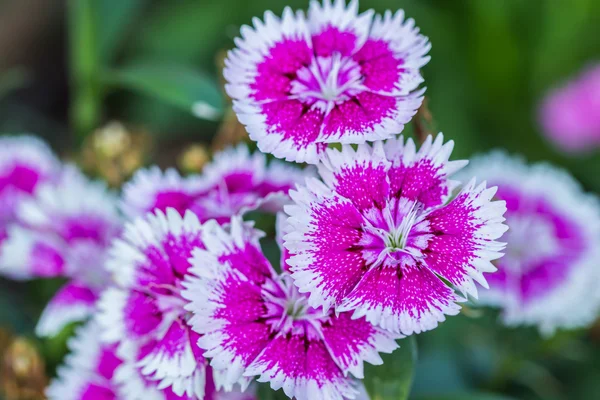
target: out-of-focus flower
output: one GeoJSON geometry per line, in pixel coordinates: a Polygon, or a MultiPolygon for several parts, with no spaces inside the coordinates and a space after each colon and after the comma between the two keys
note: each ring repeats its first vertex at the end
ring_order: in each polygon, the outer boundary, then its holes
{"type": "Polygon", "coordinates": [[[16,338],[10,343],[2,353],[2,358],[0,368],[0,392],[5,396],[6,400],[44,400],[44,389],[47,383],[47,378],[45,374],[45,368],[43,360],[34,345],[26,339],[16,338]]]}
{"type": "Polygon", "coordinates": [[[113,121],[100,128],[87,138],[81,154],[81,163],[84,169],[99,175],[112,186],[118,186],[143,164],[145,155],[149,150],[151,143],[150,137],[142,131],[130,131],[121,123],[113,121]]]}
{"type": "Polygon", "coordinates": [[[70,353],[66,356],[64,364],[57,370],[57,378],[53,379],[46,391],[47,396],[49,400],[111,400],[116,399],[117,391],[112,379],[116,369],[123,361],[116,355],[116,346],[101,343],[99,335],[99,327],[94,319],[77,329],[75,336],[69,339],[68,346],[70,353]]]}
{"type": "Polygon", "coordinates": [[[337,314],[310,307],[306,295],[299,293],[288,273],[277,274],[262,253],[258,240],[263,233],[245,226],[239,217],[233,219],[227,230],[212,222],[206,223],[203,237],[206,248],[193,251],[192,272],[184,283],[185,289],[183,296],[191,302],[186,308],[193,313],[190,322],[197,333],[201,335],[198,344],[205,352],[205,356],[212,357],[211,366],[215,371],[215,383],[229,391],[235,383],[244,388],[251,382],[253,376],[259,375],[259,381],[268,382],[274,390],[282,388],[287,396],[300,400],[354,398],[358,394],[356,381],[347,374],[363,379],[363,362],[382,364],[379,352],[389,353],[398,347],[394,339],[400,337],[372,325],[363,318],[353,319],[350,313],[337,314]]]}
{"type": "Polygon", "coordinates": [[[158,209],[164,211],[168,208],[174,208],[182,214],[187,210],[191,210],[197,214],[201,221],[216,219],[224,223],[234,215],[259,208],[269,212],[279,211],[289,200],[288,192],[297,183],[301,183],[310,172],[296,168],[275,160],[267,164],[265,155],[260,153],[250,154],[246,146],[242,144],[216,154],[213,161],[205,166],[202,175],[193,175],[183,178],[173,169],[162,172],[156,167],[139,171],[123,189],[122,210],[127,217],[133,218],[158,209]]]}
{"type": "Polygon", "coordinates": [[[509,156],[501,152],[494,152],[486,156],[477,157],[463,173],[470,176],[475,175],[499,187],[496,197],[505,201],[507,206],[506,221],[510,228],[502,239],[508,243],[505,256],[496,262],[498,271],[487,278],[491,289],[481,295],[481,303],[502,307],[503,311],[503,320],[510,325],[524,324],[537,325],[543,333],[550,334],[558,328],[572,328],[590,325],[595,319],[600,309],[600,294],[597,289],[600,284],[600,270],[597,265],[600,255],[600,203],[595,196],[584,193],[581,187],[567,172],[546,164],[527,165],[522,159],[509,156]]]}
{"type": "Polygon", "coordinates": [[[37,189],[42,183],[55,181],[59,177],[61,169],[61,164],[48,146],[38,138],[28,135],[0,137],[0,242],[5,238],[7,225],[15,221],[17,209],[24,200],[34,195],[37,189]]]}
{"type": "Polygon", "coordinates": [[[324,161],[317,166],[324,183],[315,179],[289,193],[296,204],[284,208],[290,217],[284,238],[286,248],[293,256],[288,260],[295,283],[302,293],[309,293],[308,304],[314,307],[335,308],[336,312],[353,311],[356,318],[365,316],[368,321],[390,331],[407,335],[432,329],[448,315],[457,314],[462,298],[444,280],[465,295],[478,296],[474,280],[487,287],[483,273],[497,270],[490,261],[500,257],[503,244],[495,241],[507,230],[503,223],[504,203],[491,201],[496,189],[470,182],[452,200],[450,196],[457,182],[448,179],[450,175],[465,165],[466,161],[448,161],[454,142],[444,144],[441,133],[434,141],[430,135],[417,153],[413,140],[395,139],[370,145],[359,145],[357,151],[346,145],[341,151],[328,149],[324,161]]]}
{"type": "Polygon", "coordinates": [[[325,1],[312,1],[306,17],[301,11],[295,13],[287,7],[280,18],[266,11],[263,22],[255,18],[253,27],[245,26],[241,28],[241,38],[236,39],[236,48],[229,53],[224,74],[227,81],[226,89],[234,104],[234,110],[262,151],[290,161],[315,163],[329,143],[359,143],[389,138],[400,132],[421,105],[423,91],[415,91],[423,80],[418,70],[430,60],[426,55],[430,47],[428,39],[420,34],[412,19],[405,20],[404,11],[374,16],[373,10],[358,14],[358,1],[351,1],[347,6],[344,0],[325,1]]]}
{"type": "Polygon", "coordinates": [[[119,343],[119,354],[129,360],[135,360],[135,366],[144,379],[156,382],[162,388],[170,387],[176,395],[202,398],[205,392],[206,362],[196,344],[199,335],[188,327],[188,314],[184,309],[185,301],[181,295],[183,281],[190,267],[189,259],[194,248],[203,248],[202,227],[196,215],[188,211],[183,217],[175,209],[167,209],[166,214],[159,210],[127,224],[122,239],[117,239],[112,247],[106,267],[114,276],[116,287],[105,290],[99,302],[99,321],[103,327],[105,339],[111,343],[119,343]]]}
{"type": "Polygon", "coordinates": [[[103,266],[108,245],[121,230],[121,221],[117,211],[117,197],[108,191],[103,183],[90,181],[74,167],[66,166],[57,182],[42,184],[34,195],[22,201],[17,210],[17,218],[19,222],[8,227],[7,236],[0,249],[0,272],[12,278],[21,279],[52,277],[67,277],[71,280],[59,291],[45,308],[36,330],[39,335],[55,335],[68,323],[82,319],[92,311],[97,294],[109,283],[109,277],[103,266]]]}
{"type": "Polygon", "coordinates": [[[584,152],[600,147],[600,65],[596,65],[583,72],[578,78],[551,92],[543,102],[540,112],[540,120],[545,134],[562,150],[569,152],[584,152]]]}

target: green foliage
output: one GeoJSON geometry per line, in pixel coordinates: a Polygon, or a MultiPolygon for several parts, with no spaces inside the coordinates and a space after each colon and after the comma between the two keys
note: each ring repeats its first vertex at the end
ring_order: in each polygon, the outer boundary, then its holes
{"type": "Polygon", "coordinates": [[[415,366],[417,358],[417,345],[415,336],[411,336],[400,341],[400,348],[395,351],[391,354],[382,354],[385,367],[380,367],[365,363],[365,378],[364,383],[367,391],[373,400],[403,400],[408,399],[413,381],[415,366]]]}
{"type": "Polygon", "coordinates": [[[200,118],[212,120],[219,118],[223,111],[223,100],[221,92],[214,79],[209,77],[190,67],[173,64],[164,64],[153,62],[141,62],[112,71],[106,74],[106,80],[114,86],[132,89],[151,96],[190,112],[200,118]]]}
{"type": "Polygon", "coordinates": [[[123,44],[124,39],[133,27],[131,23],[139,17],[144,8],[148,4],[148,0],[124,0],[114,1],[96,0],[96,19],[95,28],[97,32],[98,48],[99,56],[105,66],[114,61],[117,56],[118,51],[123,44]]]}

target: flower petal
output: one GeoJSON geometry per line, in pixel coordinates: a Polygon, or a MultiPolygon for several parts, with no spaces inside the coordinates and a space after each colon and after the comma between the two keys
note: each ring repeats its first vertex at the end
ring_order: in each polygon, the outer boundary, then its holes
{"type": "Polygon", "coordinates": [[[356,287],[336,310],[341,312],[354,310],[353,318],[365,317],[370,323],[397,334],[408,335],[434,329],[438,323],[445,320],[445,315],[456,315],[460,308],[455,302],[462,300],[436,276],[427,269],[419,266],[412,267],[404,266],[398,268],[382,265],[368,271],[356,287]]]}
{"type": "Polygon", "coordinates": [[[322,329],[324,341],[331,355],[345,374],[350,373],[360,379],[364,378],[363,369],[363,360],[375,365],[383,364],[378,352],[390,353],[399,347],[394,340],[401,335],[393,335],[374,326],[364,318],[352,319],[351,313],[342,313],[336,317],[331,317],[330,321],[324,324],[322,329]]]}
{"type": "Polygon", "coordinates": [[[443,136],[440,132],[434,142],[429,135],[417,153],[414,142],[409,138],[405,145],[402,138],[388,140],[385,145],[385,150],[387,157],[393,164],[389,171],[390,180],[393,192],[398,196],[420,201],[426,208],[444,204],[458,183],[447,178],[468,163],[463,160],[450,162],[449,158],[454,146],[453,140],[443,144],[443,136]]]}
{"type": "Polygon", "coordinates": [[[428,244],[425,259],[426,266],[435,273],[443,277],[464,293],[477,297],[477,291],[473,279],[482,285],[487,286],[483,273],[495,270],[490,261],[500,257],[505,244],[496,241],[508,228],[503,223],[503,215],[506,210],[505,201],[491,201],[496,191],[495,187],[485,189],[485,183],[478,186],[472,181],[446,206],[433,211],[425,218],[429,223],[429,229],[433,234],[428,244]]]}
{"type": "Polygon", "coordinates": [[[323,399],[330,400],[342,400],[346,398],[354,398],[357,392],[352,379],[344,376],[331,357],[324,343],[318,340],[309,340],[302,336],[280,334],[273,338],[265,349],[247,369],[244,375],[249,376],[259,375],[258,382],[269,382],[272,389],[277,390],[282,388],[287,396],[299,400],[323,399]]]}
{"type": "Polygon", "coordinates": [[[341,151],[333,149],[328,149],[327,156],[319,166],[319,173],[327,185],[332,188],[340,195],[348,199],[360,210],[369,209],[373,207],[381,208],[385,203],[389,194],[390,187],[387,173],[390,163],[386,160],[382,145],[378,142],[373,147],[366,145],[359,145],[356,151],[350,146],[344,146],[341,151]]]}
{"type": "Polygon", "coordinates": [[[60,332],[65,326],[73,322],[82,321],[91,315],[95,309],[95,305],[97,298],[96,293],[87,286],[80,284],[71,282],[66,284],[57,292],[44,309],[36,327],[36,334],[39,336],[54,336],[60,332]]]}
{"type": "Polygon", "coordinates": [[[171,387],[174,393],[178,395],[184,394],[204,398],[205,363],[203,357],[197,358],[193,348],[197,335],[193,335],[186,323],[180,320],[175,320],[169,327],[162,338],[156,342],[143,358],[137,364],[143,374],[159,381],[158,388],[171,387]]]}
{"type": "Polygon", "coordinates": [[[296,191],[292,191],[291,195],[297,204],[284,208],[290,217],[288,220],[289,228],[285,229],[289,232],[284,238],[284,243],[289,252],[295,255],[288,260],[296,286],[304,293],[310,293],[309,304],[314,307],[323,306],[326,311],[333,305],[341,301],[354,287],[363,275],[366,263],[359,251],[353,251],[360,241],[363,218],[355,206],[348,200],[332,193],[316,181],[308,181],[317,192],[310,192],[308,188],[301,187],[296,191]]]}

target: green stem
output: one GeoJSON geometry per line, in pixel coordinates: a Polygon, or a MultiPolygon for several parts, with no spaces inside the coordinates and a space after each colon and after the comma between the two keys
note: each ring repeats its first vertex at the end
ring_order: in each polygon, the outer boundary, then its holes
{"type": "Polygon", "coordinates": [[[86,136],[99,125],[102,112],[102,90],[99,77],[100,65],[97,48],[95,12],[95,0],[68,0],[67,7],[68,11],[70,58],[71,90],[71,99],[70,112],[71,126],[77,138],[77,142],[81,144],[86,136]]]}

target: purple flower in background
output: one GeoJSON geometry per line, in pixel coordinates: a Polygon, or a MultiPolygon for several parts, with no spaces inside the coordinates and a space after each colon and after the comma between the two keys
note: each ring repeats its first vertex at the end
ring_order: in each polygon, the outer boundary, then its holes
{"type": "Polygon", "coordinates": [[[66,356],[64,365],[58,368],[57,377],[50,384],[46,390],[46,394],[49,400],[112,400],[117,399],[117,390],[113,380],[115,371],[122,361],[116,356],[116,346],[101,344],[98,334],[98,324],[93,320],[78,328],[74,337],[70,338],[68,342],[70,353],[66,356]]]}
{"type": "Polygon", "coordinates": [[[229,53],[224,71],[227,92],[233,99],[235,112],[262,151],[290,161],[316,163],[328,143],[362,143],[391,137],[400,132],[421,105],[423,91],[415,91],[422,81],[419,70],[430,59],[426,55],[430,48],[428,39],[420,34],[412,19],[405,20],[403,11],[374,16],[373,9],[358,15],[358,1],[351,1],[347,6],[344,0],[322,2],[312,1],[306,17],[301,10],[295,13],[287,7],[280,18],[266,11],[264,21],[254,18],[253,27],[242,26],[240,38],[236,39],[236,48],[229,53]]]}
{"type": "Polygon", "coordinates": [[[6,229],[8,224],[15,222],[17,210],[22,201],[34,195],[38,187],[43,183],[55,181],[60,176],[61,164],[48,146],[41,140],[33,136],[22,135],[20,136],[8,136],[0,137],[0,243],[6,236],[6,229]]]}
{"type": "Polygon", "coordinates": [[[138,172],[124,188],[121,207],[125,215],[131,218],[139,216],[157,209],[163,211],[169,208],[173,208],[183,215],[186,210],[191,210],[203,221],[215,219],[222,223],[229,221],[232,215],[241,214],[256,209],[272,212],[279,211],[289,200],[288,192],[297,183],[301,183],[310,172],[275,161],[268,163],[264,154],[258,153],[250,154],[246,146],[242,144],[234,148],[230,148],[216,154],[213,161],[205,166],[203,174],[181,177],[173,168],[163,172],[156,167],[138,172]]]}
{"type": "Polygon", "coordinates": [[[16,279],[67,277],[70,281],[60,289],[44,310],[36,330],[39,335],[47,336],[56,334],[68,323],[85,318],[93,309],[98,293],[108,285],[110,278],[103,266],[109,244],[121,231],[121,221],[117,211],[116,196],[109,192],[104,183],[90,181],[72,166],[65,166],[57,182],[47,182],[40,185],[34,195],[22,200],[16,211],[16,223],[9,225],[6,238],[0,250],[0,273],[16,279]]]}
{"type": "Polygon", "coordinates": [[[491,201],[496,189],[469,183],[452,199],[451,192],[458,183],[447,178],[465,165],[466,161],[448,161],[454,142],[444,144],[441,133],[433,143],[430,136],[417,153],[413,140],[394,139],[369,145],[359,145],[356,151],[347,145],[340,151],[328,149],[324,160],[318,167],[324,183],[315,179],[307,181],[307,185],[291,192],[295,205],[285,207],[290,216],[284,239],[286,248],[293,256],[288,260],[295,283],[302,293],[309,293],[308,304],[314,307],[334,308],[337,312],[354,311],[353,318],[365,317],[369,322],[393,332],[407,335],[435,328],[448,315],[458,314],[459,306],[455,303],[462,300],[444,280],[465,295],[477,296],[474,280],[486,287],[486,281],[482,273],[497,270],[489,261],[500,257],[503,244],[495,241],[507,230],[503,223],[504,203],[491,201]]]}
{"type": "Polygon", "coordinates": [[[116,286],[105,291],[99,302],[99,320],[104,330],[104,338],[111,343],[119,342],[119,350],[127,360],[133,358],[143,349],[143,357],[134,364],[146,379],[156,382],[161,389],[170,387],[176,395],[203,398],[205,391],[206,367],[205,359],[195,344],[199,336],[188,327],[188,313],[183,309],[186,303],[181,294],[183,281],[189,273],[191,252],[195,248],[203,248],[202,227],[196,215],[188,211],[183,217],[175,209],[167,209],[166,214],[160,211],[141,217],[126,225],[122,239],[115,240],[105,267],[113,274],[116,286]]]}
{"type": "Polygon", "coordinates": [[[588,151],[600,146],[600,64],[586,70],[578,77],[564,86],[554,90],[547,97],[542,105],[540,112],[540,120],[545,133],[560,149],[570,152],[579,152],[588,151]]]}
{"type": "Polygon", "coordinates": [[[268,382],[274,390],[282,388],[287,396],[300,400],[324,399],[337,400],[356,397],[359,393],[356,381],[347,374],[363,378],[363,361],[375,364],[382,364],[379,352],[391,352],[398,347],[394,339],[399,336],[375,327],[363,318],[353,319],[349,313],[338,314],[309,306],[307,296],[298,292],[288,273],[277,274],[263,254],[257,241],[263,233],[244,226],[241,220],[235,218],[227,230],[214,223],[205,224],[204,242],[207,249],[196,249],[193,254],[193,275],[186,281],[184,295],[190,302],[187,307],[193,314],[190,322],[197,333],[201,335],[198,344],[212,360],[210,365],[215,371],[215,383],[229,391],[237,382],[244,389],[255,375],[260,382],[268,382]]]}
{"type": "Polygon", "coordinates": [[[464,173],[487,179],[490,184],[498,185],[497,197],[505,201],[507,206],[506,219],[510,228],[502,238],[508,243],[505,256],[496,262],[498,271],[487,278],[491,289],[480,297],[481,303],[502,307],[504,321],[511,325],[526,324],[538,326],[543,333],[551,334],[558,328],[573,328],[589,325],[596,319],[600,304],[600,269],[597,264],[600,257],[600,204],[595,196],[584,193],[579,184],[566,172],[546,164],[526,165],[522,159],[499,152],[494,152],[488,155],[476,158],[464,173]]]}

